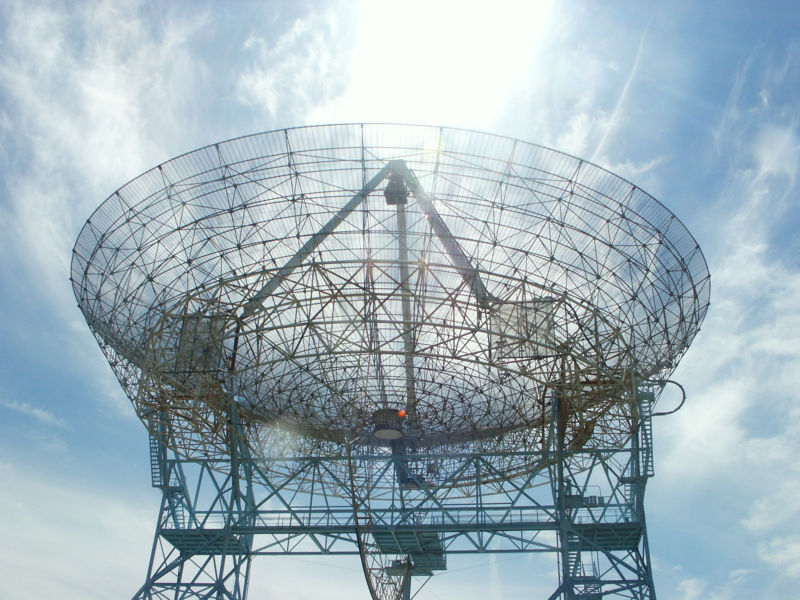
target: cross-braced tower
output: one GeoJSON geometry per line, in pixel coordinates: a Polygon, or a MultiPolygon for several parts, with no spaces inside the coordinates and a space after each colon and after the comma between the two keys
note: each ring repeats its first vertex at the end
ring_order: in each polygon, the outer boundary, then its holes
{"type": "Polygon", "coordinates": [[[651,419],[657,397],[700,326],[708,305],[710,276],[696,241],[675,216],[639,188],[587,162],[532,144],[474,132],[417,126],[341,125],[282,130],[224,142],[175,158],[131,181],[108,199],[87,222],[76,243],[71,276],[80,308],[149,433],[154,485],[164,494],[147,578],[136,598],[245,598],[252,556],[274,554],[359,554],[372,598],[409,598],[418,581],[447,568],[447,555],[490,552],[552,552],[558,556],[560,578],[551,599],[655,598],[643,506],[644,487],[653,470],[651,419]]]}

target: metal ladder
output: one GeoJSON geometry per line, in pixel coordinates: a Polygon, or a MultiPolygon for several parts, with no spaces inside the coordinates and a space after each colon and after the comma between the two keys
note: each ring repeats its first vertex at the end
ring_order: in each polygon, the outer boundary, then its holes
{"type": "Polygon", "coordinates": [[[602,596],[602,585],[598,576],[596,564],[592,561],[591,566],[591,573],[587,573],[586,565],[581,559],[581,540],[579,536],[574,534],[570,534],[567,542],[568,546],[568,569],[572,577],[574,596],[576,600],[600,600],[602,596]]]}
{"type": "Polygon", "coordinates": [[[650,392],[640,392],[640,445],[642,452],[642,475],[646,477],[652,477],[654,473],[653,440],[652,425],[652,410],[654,402],[654,395],[650,392]]]}
{"type": "Polygon", "coordinates": [[[169,504],[173,528],[181,529],[187,526],[186,515],[184,507],[184,495],[180,486],[175,484],[171,485],[168,479],[165,462],[165,450],[156,436],[151,432],[149,436],[149,445],[151,468],[151,481],[153,487],[161,489],[169,504]]]}
{"type": "Polygon", "coordinates": [[[164,480],[164,471],[162,446],[156,436],[151,432],[149,435],[149,443],[151,470],[151,475],[152,487],[160,488],[166,484],[164,480]]]}

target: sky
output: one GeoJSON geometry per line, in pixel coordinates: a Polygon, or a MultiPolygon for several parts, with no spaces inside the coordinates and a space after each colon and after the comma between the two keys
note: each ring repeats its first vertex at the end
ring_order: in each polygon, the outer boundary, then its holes
{"type": "MultiPolygon", "coordinates": [[[[542,144],[588,159],[633,181],[666,205],[687,225],[705,253],[712,279],[711,307],[701,331],[674,375],[689,393],[683,409],[654,423],[656,473],[645,499],[656,590],[663,600],[792,598],[800,581],[800,413],[794,390],[800,389],[800,205],[797,178],[800,160],[800,12],[794,1],[560,2],[316,1],[203,2],[60,2],[0,0],[0,509],[0,599],[57,597],[63,600],[130,597],[144,579],[160,498],[150,483],[147,437],[76,307],[68,279],[72,245],[84,221],[104,199],[137,174],[187,150],[244,134],[306,124],[371,121],[421,123],[478,129],[542,144]]],[[[544,555],[452,557],[448,571],[433,579],[419,598],[546,598],[556,585],[555,557],[544,555]]],[[[367,597],[357,560],[265,557],[254,559],[250,598],[367,597]]],[[[679,401],[672,391],[659,401],[665,411],[679,401]]]]}

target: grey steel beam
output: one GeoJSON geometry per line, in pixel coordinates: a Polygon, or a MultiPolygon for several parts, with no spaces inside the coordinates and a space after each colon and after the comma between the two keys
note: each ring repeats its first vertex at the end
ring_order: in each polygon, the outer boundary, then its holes
{"type": "Polygon", "coordinates": [[[391,162],[385,166],[360,190],[316,233],[311,236],[295,255],[290,258],[244,306],[240,318],[245,319],[250,317],[262,307],[263,303],[271,294],[275,292],[285,279],[299,267],[305,260],[363,201],[389,175],[391,168],[391,162]]]}
{"type": "MultiPolygon", "coordinates": [[[[519,532],[524,531],[556,531],[560,526],[558,522],[552,521],[533,521],[527,522],[467,523],[452,523],[416,524],[412,526],[385,525],[381,526],[373,525],[373,532],[385,532],[395,534],[425,532],[443,532],[470,533],[485,532],[489,533],[509,531],[519,532]]],[[[234,526],[231,531],[237,534],[268,535],[298,535],[319,534],[323,535],[344,534],[356,534],[355,525],[296,525],[254,526],[234,526]]]]}
{"type": "Polygon", "coordinates": [[[488,308],[492,298],[482,281],[479,273],[459,244],[435,207],[431,198],[421,185],[415,174],[408,167],[405,161],[398,160],[389,162],[390,167],[404,178],[408,187],[412,192],[418,204],[425,214],[434,232],[440,240],[451,258],[455,267],[472,291],[479,305],[483,308],[488,308]]]}
{"type": "Polygon", "coordinates": [[[400,203],[396,206],[398,229],[398,241],[401,293],[401,301],[403,325],[404,362],[406,385],[406,408],[408,420],[412,428],[416,429],[416,389],[414,367],[414,344],[411,308],[412,296],[409,283],[407,228],[405,205],[400,203]]]}

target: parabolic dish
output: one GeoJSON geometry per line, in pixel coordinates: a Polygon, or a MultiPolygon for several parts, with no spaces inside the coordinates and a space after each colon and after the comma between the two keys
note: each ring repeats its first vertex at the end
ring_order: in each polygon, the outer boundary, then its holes
{"type": "Polygon", "coordinates": [[[570,435],[576,447],[594,437],[626,428],[618,424],[620,399],[637,383],[663,380],[674,368],[698,330],[709,304],[709,273],[699,246],[678,218],[643,190],[599,167],[551,149],[508,138],[462,130],[412,125],[346,124],[279,130],[230,140],[182,155],[138,176],[109,197],[88,220],[75,244],[71,278],[79,306],[141,418],[152,428],[158,414],[170,414],[185,425],[176,442],[186,451],[202,450],[228,402],[234,402],[252,432],[278,423],[320,443],[334,445],[348,436],[384,443],[372,435],[382,409],[406,410],[398,431],[416,446],[432,448],[506,439],[519,448],[537,441],[548,420],[548,399],[556,392],[570,402],[570,435]]]}

